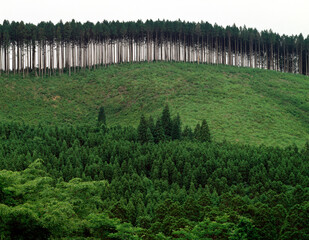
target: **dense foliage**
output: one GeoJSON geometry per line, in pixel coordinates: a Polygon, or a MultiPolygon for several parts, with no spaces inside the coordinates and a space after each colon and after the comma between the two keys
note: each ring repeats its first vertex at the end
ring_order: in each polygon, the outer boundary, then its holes
{"type": "Polygon", "coordinates": [[[189,127],[182,130],[179,139],[173,140],[163,131],[174,128],[177,117],[171,119],[166,109],[157,122],[164,138],[156,143],[152,141],[143,141],[142,126],[146,126],[146,133],[150,133],[151,120],[142,117],[138,129],[117,127],[107,128],[105,124],[94,126],[30,126],[25,124],[5,123],[0,124],[0,168],[5,170],[0,171],[0,238],[5,239],[43,239],[50,237],[56,238],[141,239],[287,239],[308,239],[309,235],[308,221],[309,213],[309,144],[299,150],[296,145],[284,148],[260,147],[204,141],[198,131],[206,127],[206,121],[192,132],[189,127]],[[170,127],[164,128],[164,121],[170,122],[170,127]]]}
{"type": "Polygon", "coordinates": [[[83,23],[74,21],[63,23],[41,22],[37,25],[20,22],[10,22],[6,20],[0,26],[0,75],[2,71],[8,72],[27,74],[32,71],[37,75],[43,76],[57,73],[61,74],[65,70],[69,72],[87,68],[95,68],[100,65],[128,62],[153,61],[177,61],[234,65],[276,70],[286,72],[299,73],[309,75],[309,37],[305,38],[302,34],[295,36],[280,35],[269,30],[260,32],[251,28],[231,26],[223,27],[205,22],[192,22],[151,20],[132,22],[106,21],[94,23],[89,22],[83,23]]]}

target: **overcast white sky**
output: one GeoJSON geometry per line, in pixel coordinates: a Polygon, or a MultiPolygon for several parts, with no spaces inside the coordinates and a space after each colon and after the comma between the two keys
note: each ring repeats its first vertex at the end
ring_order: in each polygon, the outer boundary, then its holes
{"type": "Polygon", "coordinates": [[[131,20],[162,19],[175,20],[179,19],[189,21],[207,21],[212,24],[216,23],[223,26],[235,24],[241,26],[253,27],[262,30],[271,29],[275,32],[289,35],[302,33],[306,37],[309,33],[309,0],[202,0],[106,0],[26,0],[1,0],[0,17],[1,24],[4,19],[18,21],[30,22],[35,24],[41,21],[51,21],[55,23],[61,19],[66,22],[74,19],[81,22],[90,21],[95,22],[105,20],[115,20],[124,21],[131,20]]]}

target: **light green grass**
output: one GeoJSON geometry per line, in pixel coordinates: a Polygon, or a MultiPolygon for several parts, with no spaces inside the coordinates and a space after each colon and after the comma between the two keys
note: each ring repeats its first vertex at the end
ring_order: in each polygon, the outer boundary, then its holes
{"type": "Polygon", "coordinates": [[[301,75],[287,74],[264,70],[223,66],[182,63],[141,63],[116,65],[91,71],[77,73],[70,77],[66,75],[43,78],[30,77],[23,79],[18,76],[0,76],[0,121],[22,121],[32,124],[95,124],[99,107],[104,105],[106,113],[108,125],[137,125],[142,112],[148,115],[158,116],[166,103],[169,104],[172,114],[179,113],[184,125],[195,126],[197,122],[205,118],[208,122],[213,136],[218,141],[225,139],[234,142],[239,142],[247,144],[262,144],[278,146],[284,146],[295,143],[301,147],[309,136],[309,78],[301,75]]]}

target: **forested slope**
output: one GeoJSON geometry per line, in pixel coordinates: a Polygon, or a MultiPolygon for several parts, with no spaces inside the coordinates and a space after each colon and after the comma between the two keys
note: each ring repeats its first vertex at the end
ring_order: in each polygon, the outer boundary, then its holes
{"type": "Polygon", "coordinates": [[[172,114],[179,112],[182,117],[183,125],[195,126],[197,122],[206,118],[211,129],[214,139],[220,141],[224,139],[233,142],[279,146],[285,146],[294,143],[302,147],[309,135],[309,80],[306,76],[256,69],[201,64],[152,62],[148,63],[122,64],[99,68],[94,71],[87,70],[71,75],[53,76],[42,79],[31,76],[23,78],[18,75],[2,76],[0,80],[0,120],[5,122],[10,121],[24,122],[31,125],[40,123],[44,125],[79,124],[91,124],[95,123],[99,107],[104,105],[107,116],[108,126],[123,125],[129,125],[136,126],[141,113],[157,116],[164,104],[168,103],[172,110],[172,114]]]}
{"type": "Polygon", "coordinates": [[[236,144],[202,141],[182,132],[181,139],[171,140],[168,136],[156,144],[151,137],[145,143],[141,144],[140,131],[133,128],[107,128],[103,126],[63,127],[48,127],[11,124],[0,124],[0,169],[7,169],[0,171],[0,237],[4,239],[64,239],[155,239],[287,239],[308,239],[309,235],[308,221],[309,211],[309,181],[308,170],[309,144],[299,149],[295,145],[286,148],[258,147],[236,144]]]}

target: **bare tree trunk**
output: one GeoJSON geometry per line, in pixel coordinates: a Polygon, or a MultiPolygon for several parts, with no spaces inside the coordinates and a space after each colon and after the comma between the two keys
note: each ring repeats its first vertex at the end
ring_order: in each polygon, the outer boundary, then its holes
{"type": "Polygon", "coordinates": [[[210,46],[209,37],[207,34],[207,41],[208,55],[208,59],[207,63],[209,64],[210,62],[210,58],[211,60],[210,55],[211,55],[210,52],[210,46]]]}
{"type": "Polygon", "coordinates": [[[215,57],[216,59],[216,63],[217,65],[220,64],[220,43],[218,39],[218,36],[216,39],[215,45],[216,49],[216,53],[215,57]]]}
{"type": "MultiPolygon", "coordinates": [[[[306,64],[306,75],[308,76],[309,62],[309,51],[307,51],[306,64]]],[[[1,63],[0,65],[1,67],[1,63]]]]}
{"type": "Polygon", "coordinates": [[[8,46],[7,51],[7,72],[8,76],[10,72],[10,49],[9,51],[10,46],[8,46]]]}
{"type": "Polygon", "coordinates": [[[67,58],[68,63],[67,66],[68,64],[69,76],[71,76],[71,53],[70,55],[71,49],[71,45],[72,44],[68,43],[67,52],[68,55],[67,58]]]}
{"type": "Polygon", "coordinates": [[[239,41],[241,41],[240,44],[240,56],[241,60],[240,58],[241,65],[240,63],[241,67],[243,67],[243,44],[241,40],[239,41]]]}
{"type": "Polygon", "coordinates": [[[56,51],[57,65],[57,70],[59,74],[60,71],[60,66],[59,51],[59,42],[57,42],[57,46],[55,47],[57,47],[56,51]]]}
{"type": "Polygon", "coordinates": [[[235,39],[234,42],[234,54],[232,51],[232,67],[233,65],[238,66],[238,53],[239,49],[237,48],[239,48],[238,43],[238,39],[235,39]]]}
{"type": "Polygon", "coordinates": [[[279,46],[278,44],[277,51],[277,71],[280,71],[280,65],[279,52],[279,46]]]}
{"type": "Polygon", "coordinates": [[[47,53],[46,42],[44,41],[43,49],[44,51],[44,74],[46,77],[46,72],[47,58],[47,53]]]}
{"type": "Polygon", "coordinates": [[[225,58],[224,60],[225,54],[225,38],[223,35],[223,40],[219,41],[220,52],[221,56],[221,64],[225,65],[225,58]]]}
{"type": "Polygon", "coordinates": [[[52,73],[54,69],[53,68],[53,47],[51,42],[49,46],[50,49],[49,53],[50,51],[49,62],[50,62],[49,65],[49,76],[51,76],[51,72],[52,73]]]}
{"type": "Polygon", "coordinates": [[[15,44],[14,42],[12,45],[12,70],[15,76],[16,72],[16,59],[15,61],[16,57],[16,53],[15,44]]]}
{"type": "Polygon", "coordinates": [[[8,72],[7,71],[7,47],[5,46],[3,50],[4,52],[4,73],[8,72]]]}
{"type": "Polygon", "coordinates": [[[309,73],[309,51],[307,51],[307,55],[306,62],[307,62],[306,67],[306,72],[308,77],[309,73]]]}
{"type": "Polygon", "coordinates": [[[298,69],[299,74],[302,74],[303,72],[303,66],[302,65],[303,61],[303,57],[302,53],[303,51],[302,46],[300,46],[299,59],[299,66],[298,67],[299,71],[298,69]]]}
{"type": "Polygon", "coordinates": [[[284,45],[284,56],[283,60],[284,68],[284,72],[286,72],[286,49],[284,45]]]}
{"type": "Polygon", "coordinates": [[[228,35],[229,41],[229,62],[228,60],[230,66],[231,64],[232,66],[232,61],[231,46],[231,38],[230,34],[228,35]]]}
{"type": "Polygon", "coordinates": [[[63,74],[63,70],[65,65],[64,64],[64,44],[65,43],[61,42],[61,60],[60,71],[60,75],[63,74]]]}
{"type": "Polygon", "coordinates": [[[24,79],[24,47],[22,43],[21,50],[21,65],[23,77],[24,79]]]}
{"type": "Polygon", "coordinates": [[[20,72],[20,45],[21,44],[17,43],[17,69],[18,75],[20,72]]]}
{"type": "Polygon", "coordinates": [[[289,63],[289,55],[288,48],[286,48],[286,72],[290,72],[289,63]]]}
{"type": "Polygon", "coordinates": [[[26,60],[27,58],[26,69],[27,70],[26,73],[28,76],[29,74],[29,45],[27,42],[26,51],[26,60]]]}
{"type": "Polygon", "coordinates": [[[2,48],[0,44],[0,77],[2,73],[2,48]]]}
{"type": "Polygon", "coordinates": [[[252,63],[253,55],[253,44],[251,39],[250,41],[250,68],[253,68],[253,61],[252,63]]]}
{"type": "Polygon", "coordinates": [[[38,42],[38,76],[40,76],[41,72],[40,73],[41,69],[41,44],[42,43],[38,42]]]}

